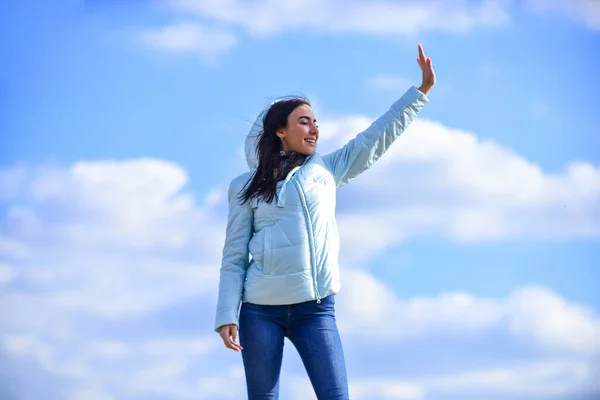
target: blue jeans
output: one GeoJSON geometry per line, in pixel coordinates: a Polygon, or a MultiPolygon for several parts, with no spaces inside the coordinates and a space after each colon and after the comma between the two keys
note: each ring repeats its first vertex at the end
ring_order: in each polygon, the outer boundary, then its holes
{"type": "Polygon", "coordinates": [[[241,307],[239,337],[241,346],[249,400],[277,400],[279,393],[279,380],[283,354],[284,337],[288,337],[299,353],[318,399],[323,400],[345,400],[349,399],[345,360],[335,318],[335,303],[334,294],[321,300],[320,305],[315,301],[311,301],[289,305],[258,305],[244,302],[241,307]]]}

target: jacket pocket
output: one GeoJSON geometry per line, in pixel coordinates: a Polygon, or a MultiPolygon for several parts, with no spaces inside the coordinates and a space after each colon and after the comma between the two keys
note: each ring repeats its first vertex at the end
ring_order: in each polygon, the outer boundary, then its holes
{"type": "Polygon", "coordinates": [[[272,245],[272,227],[265,227],[264,230],[263,254],[263,274],[271,274],[272,245]]]}

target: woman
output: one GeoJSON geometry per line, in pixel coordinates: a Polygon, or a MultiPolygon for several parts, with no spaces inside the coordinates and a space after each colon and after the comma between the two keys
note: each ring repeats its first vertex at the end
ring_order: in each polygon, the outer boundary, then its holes
{"type": "Polygon", "coordinates": [[[422,71],[422,84],[418,89],[413,86],[380,118],[340,149],[324,156],[314,151],[320,135],[317,123],[309,102],[301,98],[274,102],[257,122],[246,140],[246,155],[251,171],[234,179],[229,186],[229,211],[220,280],[215,328],[228,348],[242,353],[249,399],[278,399],[279,380],[285,336],[293,343],[301,357],[318,399],[348,399],[348,386],[342,346],[335,321],[334,296],[340,289],[338,262],[339,241],[335,215],[336,190],[363,172],[382,156],[392,143],[406,128],[428,100],[427,96],[436,82],[431,60],[419,45],[418,63],[422,71]]]}

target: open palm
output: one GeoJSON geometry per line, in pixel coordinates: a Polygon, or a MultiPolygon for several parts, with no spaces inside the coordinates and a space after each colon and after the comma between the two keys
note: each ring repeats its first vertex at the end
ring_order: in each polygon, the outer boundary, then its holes
{"type": "Polygon", "coordinates": [[[422,71],[422,83],[419,89],[422,92],[427,95],[432,89],[436,82],[436,78],[435,73],[433,67],[431,58],[425,56],[423,48],[421,44],[418,43],[419,57],[417,57],[417,61],[422,71]]]}

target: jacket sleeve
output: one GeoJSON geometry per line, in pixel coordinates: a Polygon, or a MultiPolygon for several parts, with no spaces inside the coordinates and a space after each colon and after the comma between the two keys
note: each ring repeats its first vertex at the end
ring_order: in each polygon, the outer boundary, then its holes
{"type": "Polygon", "coordinates": [[[253,231],[253,211],[249,202],[242,204],[238,197],[245,181],[241,176],[233,180],[229,186],[228,195],[229,211],[222,257],[222,264],[220,270],[220,277],[215,325],[215,331],[224,324],[235,324],[239,326],[238,320],[240,307],[246,274],[249,263],[249,252],[248,247],[253,231]]]}
{"type": "Polygon", "coordinates": [[[344,185],[366,170],[372,165],[388,150],[391,145],[410,124],[424,105],[430,100],[414,86],[412,86],[404,95],[391,106],[389,110],[375,121],[364,131],[360,133],[341,148],[322,157],[334,177],[338,188],[344,185]]]}

